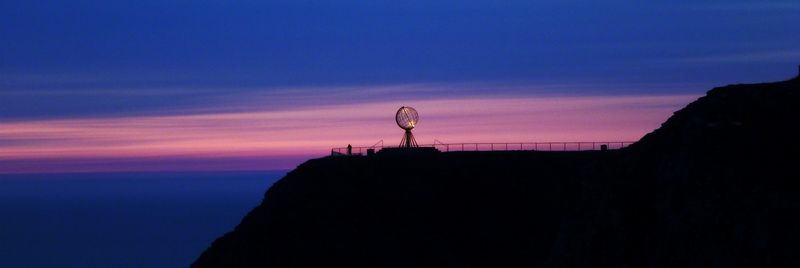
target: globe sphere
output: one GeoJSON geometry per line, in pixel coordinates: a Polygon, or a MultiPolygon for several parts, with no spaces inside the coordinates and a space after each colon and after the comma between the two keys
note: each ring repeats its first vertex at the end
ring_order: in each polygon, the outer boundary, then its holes
{"type": "Polygon", "coordinates": [[[406,130],[410,130],[414,128],[418,121],[418,115],[416,110],[411,107],[404,106],[399,109],[396,114],[396,121],[399,127],[406,130]]]}

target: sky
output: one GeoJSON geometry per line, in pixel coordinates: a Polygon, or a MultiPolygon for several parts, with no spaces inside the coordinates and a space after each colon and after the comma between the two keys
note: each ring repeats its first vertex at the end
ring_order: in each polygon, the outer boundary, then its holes
{"type": "Polygon", "coordinates": [[[660,126],[670,115],[714,87],[732,84],[780,81],[797,76],[800,59],[800,1],[683,0],[654,2],[630,1],[302,1],[100,1],[0,0],[0,173],[237,170],[291,169],[308,159],[328,155],[333,147],[399,144],[403,131],[394,123],[394,113],[400,106],[412,106],[421,116],[414,133],[418,143],[601,141],[635,141],[660,126]]]}

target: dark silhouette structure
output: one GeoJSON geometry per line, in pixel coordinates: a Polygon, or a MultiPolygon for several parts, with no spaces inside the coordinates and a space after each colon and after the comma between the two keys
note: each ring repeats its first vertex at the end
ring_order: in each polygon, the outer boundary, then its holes
{"type": "Polygon", "coordinates": [[[800,159],[800,78],[784,82],[728,86],[715,89],[674,114],[660,128],[621,150],[557,152],[529,151],[454,152],[406,155],[377,153],[374,157],[327,157],[307,161],[268,189],[261,205],[252,210],[233,231],[218,239],[193,263],[192,267],[607,267],[795,267],[800,261],[800,184],[796,167],[800,159]]]}
{"type": "Polygon", "coordinates": [[[403,106],[397,111],[396,116],[396,122],[399,127],[405,130],[403,137],[401,140],[400,147],[418,147],[417,143],[411,131],[416,125],[418,121],[418,115],[415,109],[409,107],[403,106]]]}

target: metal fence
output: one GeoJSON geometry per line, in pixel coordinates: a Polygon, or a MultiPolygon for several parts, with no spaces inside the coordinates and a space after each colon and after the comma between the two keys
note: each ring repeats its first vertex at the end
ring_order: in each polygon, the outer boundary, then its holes
{"type": "MultiPolygon", "coordinates": [[[[418,145],[421,147],[434,147],[443,152],[476,151],[580,151],[603,150],[614,150],[626,147],[635,142],[632,141],[602,142],[528,142],[506,143],[455,143],[447,144],[436,141],[437,143],[432,144],[418,145]]],[[[331,155],[335,156],[354,155],[364,155],[371,149],[376,152],[385,147],[381,144],[380,146],[375,145],[367,147],[352,147],[349,151],[347,147],[339,148],[332,148],[331,155]]]]}

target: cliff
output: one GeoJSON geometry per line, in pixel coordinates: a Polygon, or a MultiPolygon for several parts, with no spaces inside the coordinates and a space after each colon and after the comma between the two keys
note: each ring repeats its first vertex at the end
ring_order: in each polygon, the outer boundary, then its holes
{"type": "Polygon", "coordinates": [[[626,149],[613,151],[557,152],[465,152],[430,154],[329,157],[307,161],[266,191],[262,204],[251,211],[233,231],[216,240],[191,267],[409,267],[630,266],[716,266],[721,267],[792,266],[800,263],[800,199],[796,171],[800,117],[800,78],[782,82],[748,85],[734,85],[714,89],[676,113],[659,128],[626,149]]]}

